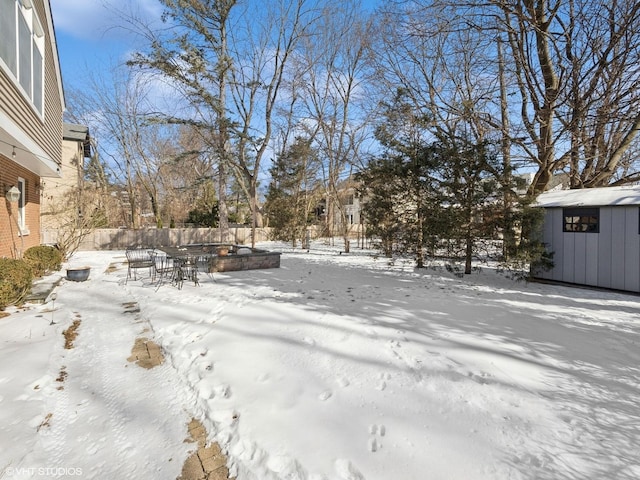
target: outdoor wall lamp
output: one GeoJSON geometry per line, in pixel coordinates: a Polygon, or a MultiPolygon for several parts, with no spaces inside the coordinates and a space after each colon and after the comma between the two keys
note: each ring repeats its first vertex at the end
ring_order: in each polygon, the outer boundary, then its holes
{"type": "Polygon", "coordinates": [[[15,186],[13,186],[7,190],[5,195],[7,200],[11,203],[16,202],[19,200],[20,196],[20,190],[15,186]]]}

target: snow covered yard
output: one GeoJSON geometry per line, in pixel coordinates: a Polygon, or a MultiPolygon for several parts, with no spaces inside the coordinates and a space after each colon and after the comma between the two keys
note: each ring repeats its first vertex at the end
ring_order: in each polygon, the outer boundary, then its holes
{"type": "Polygon", "coordinates": [[[278,245],[282,253],[281,268],[201,275],[200,287],[186,282],[182,290],[166,284],[157,289],[145,278],[125,284],[126,270],[123,252],[80,252],[71,263],[92,265],[91,280],[81,283],[63,282],[54,305],[34,306],[0,320],[0,478],[47,478],[38,469],[57,468],[57,478],[177,478],[191,446],[185,443],[187,421],[195,415],[228,453],[231,473],[239,479],[373,480],[562,479],[640,479],[640,300],[638,296],[549,285],[515,283],[489,270],[460,279],[440,270],[416,270],[400,261],[393,265],[360,252],[339,256],[336,248],[291,251],[278,245]],[[151,336],[163,347],[167,362],[147,371],[126,361],[136,337],[151,336]],[[61,333],[77,318],[81,321],[74,349],[65,350],[61,333]],[[131,302],[137,302],[140,311],[131,311],[131,302]]]}

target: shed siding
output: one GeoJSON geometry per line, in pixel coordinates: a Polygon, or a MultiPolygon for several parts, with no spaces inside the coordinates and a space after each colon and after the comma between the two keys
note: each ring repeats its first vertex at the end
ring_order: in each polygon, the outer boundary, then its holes
{"type": "Polygon", "coordinates": [[[547,210],[547,222],[545,222],[545,226],[549,225],[550,231],[550,236],[544,240],[549,245],[556,246],[553,260],[556,268],[548,272],[545,272],[546,278],[549,278],[558,281],[562,278],[563,252],[563,244],[562,240],[563,236],[562,227],[562,212],[557,209],[547,210]]]}
{"type": "Polygon", "coordinates": [[[574,283],[575,281],[575,268],[574,270],[575,261],[574,238],[575,234],[571,233],[564,233],[562,240],[563,249],[562,264],[561,262],[562,268],[561,273],[563,281],[574,283]]]}
{"type": "Polygon", "coordinates": [[[600,244],[601,234],[590,234],[585,236],[586,240],[586,249],[590,256],[585,260],[585,285],[598,286],[599,259],[600,244]]]}
{"type": "Polygon", "coordinates": [[[574,283],[582,284],[586,284],[586,264],[592,259],[596,259],[595,252],[592,256],[587,249],[587,236],[590,236],[594,234],[576,234],[572,234],[573,240],[574,262],[573,268],[574,276],[574,283]]]}
{"type": "Polygon", "coordinates": [[[597,260],[598,268],[598,279],[596,285],[605,288],[612,288],[612,256],[613,252],[612,245],[613,228],[612,221],[611,209],[600,208],[600,219],[599,248],[597,260]]]}
{"type": "Polygon", "coordinates": [[[625,285],[624,275],[625,265],[625,222],[626,216],[623,208],[605,208],[611,212],[612,222],[612,244],[611,251],[609,252],[611,260],[611,287],[615,289],[624,289],[625,285]]]}
{"type": "Polygon", "coordinates": [[[640,292],[640,206],[600,206],[600,216],[599,233],[583,233],[563,232],[563,207],[546,208],[543,240],[547,245],[548,250],[554,252],[554,268],[547,272],[540,272],[536,275],[541,278],[571,283],[636,292],[640,292]]]}
{"type": "Polygon", "coordinates": [[[625,214],[625,268],[624,273],[625,285],[624,289],[631,291],[640,291],[640,249],[639,218],[638,208],[630,207],[624,208],[625,214]]]}

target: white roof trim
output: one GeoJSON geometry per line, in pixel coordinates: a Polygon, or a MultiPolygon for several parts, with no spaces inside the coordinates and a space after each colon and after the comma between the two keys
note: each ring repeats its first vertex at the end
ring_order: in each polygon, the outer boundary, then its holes
{"type": "Polygon", "coordinates": [[[589,188],[585,189],[551,191],[540,194],[535,202],[535,206],[546,208],[563,207],[574,207],[621,206],[640,205],[640,186],[623,186],[621,187],[589,188]]]}
{"type": "Polygon", "coordinates": [[[44,150],[3,112],[0,109],[0,138],[6,137],[2,142],[6,142],[9,149],[14,145],[18,150],[15,162],[42,177],[60,177],[60,167],[44,150]]]}

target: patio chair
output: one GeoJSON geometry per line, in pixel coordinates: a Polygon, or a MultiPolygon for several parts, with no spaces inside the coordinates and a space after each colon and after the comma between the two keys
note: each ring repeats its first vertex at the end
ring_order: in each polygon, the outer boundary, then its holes
{"type": "Polygon", "coordinates": [[[153,278],[154,274],[154,263],[153,259],[154,249],[138,247],[131,247],[126,249],[125,253],[126,255],[128,266],[127,278],[125,281],[125,285],[132,275],[135,281],[137,278],[137,270],[142,269],[149,269],[149,277],[153,278]]]}
{"type": "Polygon", "coordinates": [[[175,274],[175,263],[173,259],[165,254],[154,252],[152,254],[154,278],[157,282],[157,286],[156,291],[163,284],[166,279],[172,281],[175,274]]]}
{"type": "Polygon", "coordinates": [[[185,256],[174,259],[174,270],[173,283],[180,289],[181,289],[185,279],[193,281],[195,286],[199,285],[197,265],[197,258],[193,256],[185,256]]]}

